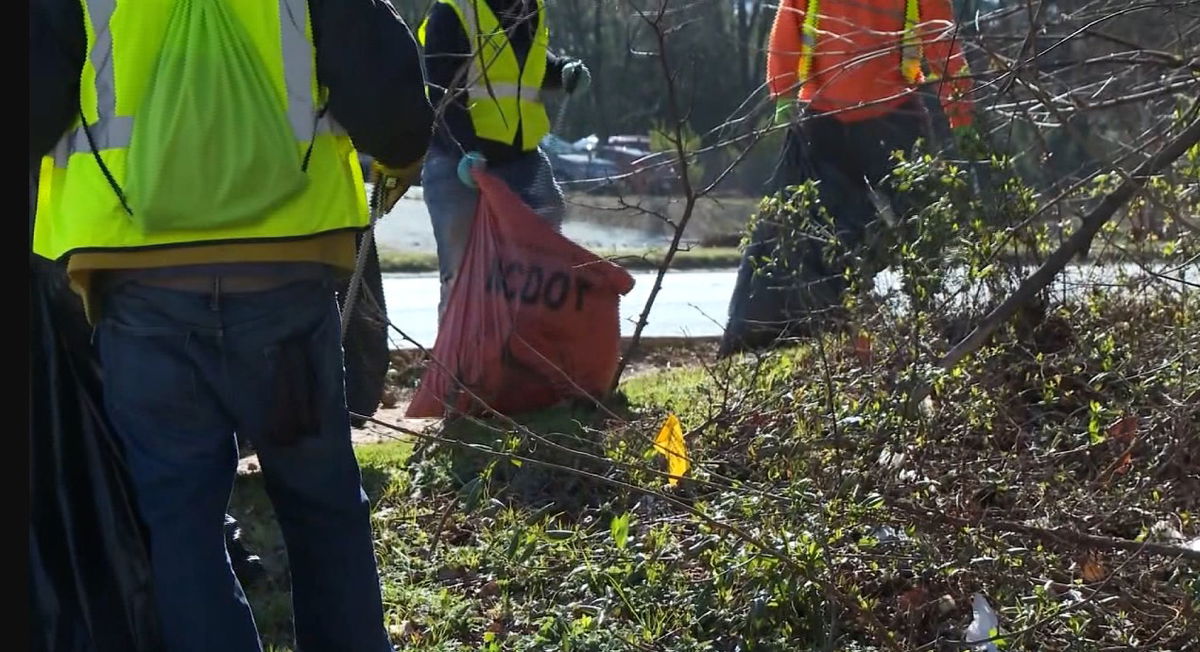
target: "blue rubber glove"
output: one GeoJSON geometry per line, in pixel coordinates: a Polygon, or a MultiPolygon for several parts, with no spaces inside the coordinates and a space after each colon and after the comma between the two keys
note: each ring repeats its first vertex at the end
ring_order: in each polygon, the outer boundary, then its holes
{"type": "Polygon", "coordinates": [[[478,152],[472,151],[464,155],[457,166],[457,173],[458,177],[462,183],[471,188],[477,188],[477,185],[471,174],[472,169],[484,169],[486,166],[486,160],[482,154],[478,152]]]}
{"type": "Polygon", "coordinates": [[[580,60],[573,60],[564,65],[562,72],[562,86],[564,91],[568,94],[572,94],[585,91],[590,86],[591,76],[589,69],[580,60]]]}

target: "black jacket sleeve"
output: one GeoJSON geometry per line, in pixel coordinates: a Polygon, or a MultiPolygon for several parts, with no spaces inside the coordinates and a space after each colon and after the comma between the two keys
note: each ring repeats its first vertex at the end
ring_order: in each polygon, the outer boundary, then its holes
{"type": "Polygon", "coordinates": [[[36,0],[30,4],[29,61],[29,114],[30,118],[29,153],[31,171],[37,165],[37,161],[52,150],[55,144],[74,122],[79,112],[79,88],[86,47],[86,38],[81,4],[73,0],[36,0]]]}
{"type": "Polygon", "coordinates": [[[424,50],[425,54],[425,66],[429,84],[429,96],[437,115],[438,139],[446,149],[457,151],[453,141],[457,141],[466,151],[479,150],[481,145],[476,137],[465,103],[465,93],[461,90],[465,82],[465,69],[471,58],[471,46],[456,13],[450,6],[439,2],[432,7],[426,26],[424,50]],[[447,101],[446,94],[450,92],[451,101],[447,101]]]}
{"type": "Polygon", "coordinates": [[[562,88],[562,77],[563,69],[566,64],[574,60],[570,57],[556,55],[548,52],[547,54],[546,71],[542,86],[546,90],[558,90],[562,88]]]}
{"type": "Polygon", "coordinates": [[[309,0],[315,42],[318,80],[329,92],[329,111],[346,130],[356,146],[389,167],[401,168],[417,163],[425,153],[431,133],[433,114],[426,96],[420,58],[415,41],[408,27],[386,0],[309,0]]]}

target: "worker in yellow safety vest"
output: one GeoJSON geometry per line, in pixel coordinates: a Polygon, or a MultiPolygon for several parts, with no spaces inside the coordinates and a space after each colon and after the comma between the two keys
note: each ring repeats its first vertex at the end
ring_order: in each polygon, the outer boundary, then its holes
{"type": "Polygon", "coordinates": [[[223,524],[237,465],[238,438],[252,439],[287,547],[298,649],[389,651],[366,501],[351,444],[335,283],[355,269],[355,238],[370,221],[356,144],[374,157],[376,182],[386,188],[384,203],[394,203],[416,178],[431,134],[432,119],[415,39],[389,3],[367,0],[243,0],[236,2],[47,0],[31,5],[30,74],[31,162],[38,169],[33,251],[42,258],[63,262],[87,309],[102,364],[106,412],[121,442],[139,512],[148,532],[157,614],[167,651],[257,652],[261,646],[250,609],[227,556],[223,524]]]}
{"type": "MultiPolygon", "coordinates": [[[[775,124],[788,126],[783,156],[771,185],[775,192],[812,180],[818,182],[821,211],[814,211],[818,219],[829,221],[841,247],[848,252],[862,245],[870,223],[878,217],[874,197],[884,196],[896,214],[905,214],[904,198],[890,194],[879,184],[890,170],[892,151],[910,151],[920,138],[928,142],[934,131],[923,98],[925,88],[936,91],[950,126],[958,137],[973,139],[970,72],[959,46],[950,0],[781,0],[770,36],[767,58],[767,87],[776,104],[775,124]]],[[[731,301],[729,320],[721,348],[722,354],[768,345],[785,335],[809,332],[830,321],[830,310],[839,306],[846,286],[839,263],[830,263],[816,237],[779,238],[779,225],[767,220],[757,222],[744,256],[731,301]],[[755,269],[764,258],[782,262],[775,270],[755,269]],[[780,242],[790,243],[781,251],[780,242]]]]}
{"type": "Polygon", "coordinates": [[[436,240],[442,288],[439,315],[444,311],[450,287],[463,257],[478,198],[469,169],[485,164],[488,172],[504,180],[531,208],[556,229],[560,227],[565,209],[562,193],[554,179],[549,160],[538,144],[552,130],[542,98],[542,90],[561,90],[569,94],[585,91],[590,82],[590,72],[580,61],[550,53],[545,0],[437,0],[417,35],[424,48],[430,98],[438,116],[434,139],[422,171],[422,188],[436,240]]]}

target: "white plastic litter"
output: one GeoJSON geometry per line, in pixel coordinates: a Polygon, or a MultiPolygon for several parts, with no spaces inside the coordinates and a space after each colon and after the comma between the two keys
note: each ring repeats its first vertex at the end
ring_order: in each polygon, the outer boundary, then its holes
{"type": "Polygon", "coordinates": [[[907,541],[909,538],[905,532],[887,525],[883,525],[872,530],[871,536],[879,542],[884,544],[896,541],[907,541]]]}
{"type": "MultiPolygon", "coordinates": [[[[900,468],[906,457],[905,453],[897,451],[895,452],[885,448],[880,454],[877,462],[881,467],[892,469],[900,468]]],[[[845,425],[845,419],[842,423],[845,425]]]]}
{"type": "MultiPolygon", "coordinates": [[[[974,617],[972,622],[967,628],[964,638],[967,643],[974,643],[978,641],[985,641],[998,635],[998,615],[982,594],[974,594],[972,598],[974,617]]],[[[974,651],[991,652],[999,652],[997,645],[991,641],[972,646],[974,651]]]]}
{"type": "Polygon", "coordinates": [[[1157,522],[1151,527],[1148,536],[1149,540],[1170,543],[1182,542],[1185,537],[1170,521],[1162,520],[1157,522]]]}

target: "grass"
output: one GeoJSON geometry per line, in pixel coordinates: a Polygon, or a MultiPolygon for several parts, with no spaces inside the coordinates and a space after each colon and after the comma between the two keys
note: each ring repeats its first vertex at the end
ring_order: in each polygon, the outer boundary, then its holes
{"type": "Polygon", "coordinates": [[[438,271],[436,252],[426,252],[394,251],[385,249],[379,252],[379,260],[382,273],[426,273],[438,271]]]}
{"type": "MultiPolygon", "coordinates": [[[[707,269],[734,269],[740,264],[741,252],[736,247],[692,247],[694,248],[677,251],[672,261],[672,270],[707,269]]],[[[631,270],[656,270],[661,267],[666,251],[660,249],[641,252],[597,252],[604,256],[631,270]]]]}
{"type": "MultiPolygon", "coordinates": [[[[694,246],[677,252],[672,262],[671,270],[716,270],[737,268],[741,261],[741,251],[736,247],[714,247],[694,246]]],[[[1116,241],[1112,244],[1098,244],[1091,253],[1089,260],[1094,263],[1108,263],[1128,260],[1130,251],[1136,252],[1137,259],[1145,261],[1165,260],[1171,243],[1135,243],[1127,241],[1116,241]]],[[[384,273],[432,273],[437,271],[437,255],[432,252],[417,252],[384,250],[379,253],[381,269],[384,273]]],[[[613,261],[632,271],[656,271],[661,268],[666,249],[645,250],[595,250],[596,254],[613,261]]],[[[1010,262],[1021,261],[1038,262],[1026,251],[1014,245],[1007,248],[1003,260],[1010,262]]]]}
{"type": "MultiPolygon", "coordinates": [[[[672,269],[684,270],[693,269],[729,269],[736,268],[740,261],[740,253],[735,247],[696,247],[691,249],[677,252],[672,265],[672,269]]],[[[412,252],[380,251],[380,269],[385,273],[428,273],[437,271],[437,258],[434,252],[412,252]]],[[[656,270],[660,267],[665,251],[661,250],[614,250],[595,252],[600,256],[611,259],[629,270],[638,271],[656,270]]]]}
{"type": "Polygon", "coordinates": [[[715,384],[711,376],[703,368],[692,367],[674,370],[655,371],[630,380],[623,384],[622,389],[630,404],[634,409],[648,413],[658,413],[675,412],[685,423],[694,422],[702,417],[702,413],[708,403],[715,384]]]}
{"type": "MultiPolygon", "coordinates": [[[[600,225],[625,228],[665,235],[670,234],[670,228],[659,216],[664,216],[677,223],[683,214],[685,203],[680,196],[649,196],[629,195],[622,197],[598,195],[568,195],[567,203],[570,220],[600,225]]],[[[758,207],[758,197],[700,197],[695,204],[689,224],[688,236],[696,240],[739,234],[758,207]]]]}

